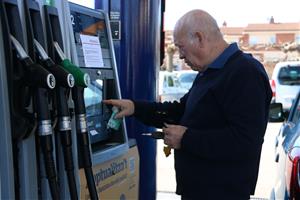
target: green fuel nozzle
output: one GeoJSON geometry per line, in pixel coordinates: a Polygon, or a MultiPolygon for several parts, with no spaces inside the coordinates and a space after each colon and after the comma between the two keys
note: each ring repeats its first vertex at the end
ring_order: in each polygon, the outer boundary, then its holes
{"type": "Polygon", "coordinates": [[[61,63],[61,64],[65,70],[66,70],[73,75],[75,80],[75,84],[76,86],[80,86],[85,88],[89,85],[90,81],[90,78],[88,74],[81,71],[80,68],[73,64],[71,62],[69,59],[64,59],[61,63]]]}
{"type": "Polygon", "coordinates": [[[70,59],[67,59],[64,53],[57,42],[53,43],[57,53],[62,61],[61,64],[63,68],[74,76],[75,80],[75,86],[72,90],[72,98],[74,102],[75,112],[76,118],[77,140],[79,149],[78,150],[78,160],[80,168],[84,168],[85,174],[87,181],[88,188],[90,195],[90,199],[94,200],[98,200],[98,196],[93,175],[91,157],[89,147],[90,146],[89,141],[89,135],[87,131],[87,126],[85,105],[84,98],[84,89],[88,86],[90,82],[90,78],[88,74],[81,71],[79,67],[71,63],[70,59]]]}
{"type": "Polygon", "coordinates": [[[75,85],[78,86],[86,88],[89,84],[90,82],[90,78],[88,74],[81,71],[79,67],[71,63],[72,62],[68,59],[66,57],[64,53],[57,42],[53,42],[54,48],[55,46],[56,51],[61,59],[62,60],[61,64],[65,70],[66,70],[74,76],[75,81],[75,85]]]}

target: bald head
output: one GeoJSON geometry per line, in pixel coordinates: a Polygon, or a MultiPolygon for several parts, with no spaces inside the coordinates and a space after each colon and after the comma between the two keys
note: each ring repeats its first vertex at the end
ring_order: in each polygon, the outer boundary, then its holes
{"type": "Polygon", "coordinates": [[[206,12],[202,10],[196,9],[198,10],[193,10],[187,13],[181,17],[175,25],[174,34],[184,32],[185,34],[189,34],[189,36],[190,36],[194,35],[192,34],[198,32],[202,32],[206,38],[210,41],[214,41],[217,39],[222,39],[223,37],[218,26],[216,21],[211,15],[206,12]]]}
{"type": "Polygon", "coordinates": [[[181,17],[178,21],[175,26],[174,33],[174,42],[179,50],[179,54],[180,58],[184,60],[193,70],[201,71],[205,71],[210,63],[216,59],[224,50],[228,45],[224,39],[217,24],[215,19],[210,15],[206,12],[202,10],[192,10],[181,17]]]}

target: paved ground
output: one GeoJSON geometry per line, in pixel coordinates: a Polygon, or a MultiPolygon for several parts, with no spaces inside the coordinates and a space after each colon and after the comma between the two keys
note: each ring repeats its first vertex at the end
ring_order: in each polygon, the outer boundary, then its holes
{"type": "MultiPolygon", "coordinates": [[[[271,189],[274,182],[275,172],[274,151],[274,147],[275,137],[279,131],[281,123],[269,123],[267,129],[265,136],[265,140],[263,146],[261,158],[260,168],[258,180],[256,190],[253,199],[269,199],[271,189]]],[[[179,196],[174,193],[176,185],[175,180],[174,163],[173,154],[166,158],[163,153],[163,147],[164,145],[162,141],[158,141],[157,150],[157,200],[180,200],[180,196],[179,196]]]]}

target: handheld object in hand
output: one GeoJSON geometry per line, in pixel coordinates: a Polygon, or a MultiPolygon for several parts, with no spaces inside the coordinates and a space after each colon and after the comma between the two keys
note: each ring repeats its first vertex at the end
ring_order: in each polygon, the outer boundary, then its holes
{"type": "Polygon", "coordinates": [[[110,128],[115,130],[119,130],[121,123],[121,119],[115,119],[115,115],[119,112],[119,109],[117,107],[113,106],[112,109],[112,114],[108,122],[107,126],[108,130],[110,128]]]}
{"type": "Polygon", "coordinates": [[[154,131],[156,132],[146,133],[142,133],[142,135],[147,136],[149,136],[155,139],[164,139],[164,133],[160,131],[154,131]]]}

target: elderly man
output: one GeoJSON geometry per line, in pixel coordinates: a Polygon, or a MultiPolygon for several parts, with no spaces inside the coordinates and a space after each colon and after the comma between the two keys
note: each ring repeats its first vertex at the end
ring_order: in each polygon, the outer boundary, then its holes
{"type": "Polygon", "coordinates": [[[249,199],[254,192],[256,184],[261,150],[268,119],[268,110],[271,97],[271,91],[266,73],[262,64],[248,54],[243,53],[235,43],[229,44],[224,40],[215,20],[207,12],[200,10],[194,10],[187,13],[177,22],[174,32],[174,41],[179,50],[180,56],[194,70],[199,72],[189,92],[177,102],[167,102],[161,103],[126,100],[107,100],[103,103],[118,106],[121,110],[116,117],[122,117],[132,115],[147,125],[158,127],[162,127],[165,134],[164,143],[175,149],[175,165],[177,185],[176,193],[182,195],[182,199],[197,199],[209,200],[213,199],[238,200],[249,199]]]}

